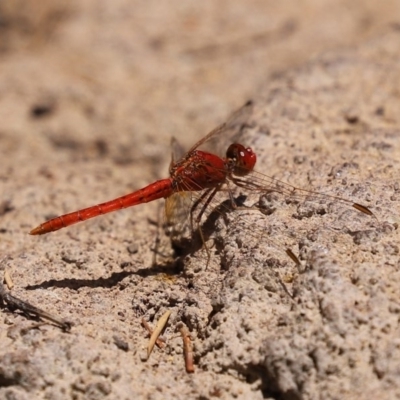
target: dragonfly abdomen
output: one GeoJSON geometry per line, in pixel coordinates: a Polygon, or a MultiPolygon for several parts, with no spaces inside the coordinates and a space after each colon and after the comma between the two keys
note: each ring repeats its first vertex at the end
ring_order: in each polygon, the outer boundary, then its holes
{"type": "Polygon", "coordinates": [[[123,196],[107,202],[102,203],[54,218],[47,221],[35,228],[29,233],[32,235],[39,235],[55,231],[82,221],[125,208],[148,202],[169,196],[174,192],[172,182],[170,178],[157,181],[151,184],[146,187],[129,194],[123,196]]]}

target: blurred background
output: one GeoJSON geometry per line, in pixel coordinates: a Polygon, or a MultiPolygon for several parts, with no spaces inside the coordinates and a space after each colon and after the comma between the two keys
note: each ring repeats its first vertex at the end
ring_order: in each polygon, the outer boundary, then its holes
{"type": "Polygon", "coordinates": [[[176,0],[167,2],[120,0],[112,1],[87,0],[55,1],[3,0],[0,4],[0,99],[1,137],[10,135],[29,145],[30,156],[39,156],[45,164],[54,162],[51,153],[55,152],[57,160],[69,161],[85,158],[106,157],[121,165],[140,160],[152,161],[152,168],[160,168],[160,161],[167,163],[166,151],[171,135],[177,136],[188,147],[249,98],[260,96],[271,78],[324,52],[359,43],[399,22],[400,2],[396,0],[375,1],[317,0],[290,1],[234,0],[183,2],[176,0]]]}

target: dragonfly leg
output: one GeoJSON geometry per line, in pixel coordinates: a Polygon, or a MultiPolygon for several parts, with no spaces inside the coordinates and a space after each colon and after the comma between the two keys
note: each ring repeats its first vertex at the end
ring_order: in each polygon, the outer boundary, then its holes
{"type": "Polygon", "coordinates": [[[193,213],[195,209],[204,199],[206,199],[203,204],[196,218],[196,223],[198,226],[200,222],[203,215],[205,211],[216,194],[220,189],[220,185],[219,185],[214,188],[206,191],[204,193],[194,204],[191,211],[191,218],[193,218],[193,213]]]}
{"type": "Polygon", "coordinates": [[[229,187],[228,190],[231,206],[233,210],[236,210],[241,208],[237,205],[231,189],[229,187]]]}
{"type": "Polygon", "coordinates": [[[194,203],[191,209],[190,213],[191,225],[193,230],[194,225],[196,225],[204,247],[206,251],[207,255],[207,259],[206,270],[208,266],[211,259],[211,255],[210,250],[207,245],[205,239],[204,234],[201,228],[200,222],[203,215],[208,206],[216,194],[220,189],[220,184],[214,188],[206,190],[194,203]],[[204,202],[196,218],[195,223],[193,220],[195,211],[198,207],[204,200],[204,202]]]}
{"type": "MultiPolygon", "coordinates": [[[[192,230],[194,230],[194,222],[193,218],[195,210],[196,210],[201,202],[214,190],[212,189],[208,189],[194,202],[190,210],[190,221],[192,230]]],[[[204,211],[204,207],[203,207],[199,214],[199,215],[196,219],[196,223],[198,224],[204,211]]]]}

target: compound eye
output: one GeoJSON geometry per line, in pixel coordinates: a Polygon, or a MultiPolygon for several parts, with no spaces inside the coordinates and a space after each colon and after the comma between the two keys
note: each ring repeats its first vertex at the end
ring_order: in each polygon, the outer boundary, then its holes
{"type": "Polygon", "coordinates": [[[227,159],[231,160],[234,165],[234,174],[239,176],[243,176],[247,174],[252,171],[255,165],[256,161],[256,155],[251,148],[247,148],[240,144],[234,143],[229,146],[226,155],[227,159]]]}

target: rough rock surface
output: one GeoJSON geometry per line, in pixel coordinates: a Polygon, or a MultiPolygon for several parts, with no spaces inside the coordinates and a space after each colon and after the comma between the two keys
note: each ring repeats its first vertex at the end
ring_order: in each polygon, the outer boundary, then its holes
{"type": "MultiPolygon", "coordinates": [[[[400,31],[392,17],[399,14],[397,1],[367,6],[362,2],[324,2],[311,1],[289,8],[289,2],[207,2],[183,6],[181,2],[134,4],[130,1],[106,2],[86,1],[69,3],[44,1],[39,8],[35,3],[4,2],[0,9],[3,15],[0,69],[0,158],[0,248],[3,268],[8,267],[16,285],[11,293],[74,323],[69,334],[50,324],[35,327],[37,322],[3,308],[0,348],[0,398],[18,399],[245,398],[309,399],[400,398],[399,288],[400,284],[398,239],[400,147],[400,31]],[[162,201],[101,217],[42,237],[28,236],[29,229],[50,217],[122,195],[166,175],[170,156],[169,141],[173,134],[188,147],[248,98],[255,99],[255,108],[240,138],[258,153],[257,171],[292,185],[365,204],[376,216],[362,214],[345,201],[298,191],[292,196],[269,193],[263,200],[264,214],[256,210],[235,210],[214,220],[207,234],[210,262],[203,248],[177,259],[162,228],[162,201]],[[168,346],[154,351],[146,362],[147,335],[140,322],[143,316],[153,325],[167,309],[173,311],[164,335],[168,346]],[[182,320],[189,328],[195,351],[195,374],[185,374],[182,340],[176,328],[182,320]],[[290,247],[302,263],[298,268],[284,251],[290,247]]],[[[257,204],[260,195],[242,192],[245,205],[257,204]]]]}

